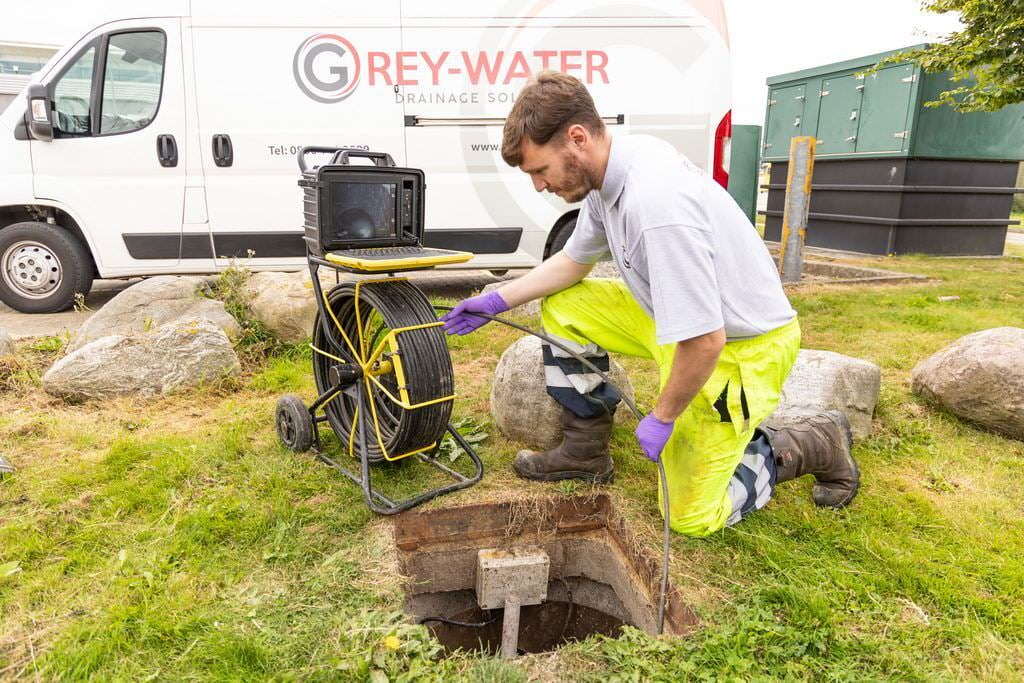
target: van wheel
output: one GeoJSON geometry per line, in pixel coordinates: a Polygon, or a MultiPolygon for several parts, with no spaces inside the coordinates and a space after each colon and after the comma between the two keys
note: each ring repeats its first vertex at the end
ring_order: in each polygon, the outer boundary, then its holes
{"type": "Polygon", "coordinates": [[[73,306],[76,293],[87,294],[92,285],[93,268],[90,256],[85,246],[70,233],[56,226],[39,222],[19,222],[0,229],[0,300],[15,310],[25,313],[49,313],[65,310],[73,306]]]}
{"type": "Polygon", "coordinates": [[[576,227],[576,219],[574,216],[572,219],[565,222],[561,226],[550,244],[544,257],[545,259],[562,250],[576,227]]]}

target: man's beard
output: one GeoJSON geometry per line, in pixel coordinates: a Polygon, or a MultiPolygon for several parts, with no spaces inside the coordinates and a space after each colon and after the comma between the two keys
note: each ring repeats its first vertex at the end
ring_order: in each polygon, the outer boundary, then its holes
{"type": "Polygon", "coordinates": [[[565,180],[562,189],[567,195],[562,198],[569,203],[575,203],[583,200],[593,187],[591,182],[586,173],[582,163],[571,153],[567,153],[564,158],[564,166],[565,180]]]}

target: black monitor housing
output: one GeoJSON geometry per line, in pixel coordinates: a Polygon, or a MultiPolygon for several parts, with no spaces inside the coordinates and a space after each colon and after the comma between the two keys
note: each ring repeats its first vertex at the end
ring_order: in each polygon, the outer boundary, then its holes
{"type": "Polygon", "coordinates": [[[371,247],[412,246],[421,243],[424,230],[425,180],[423,170],[397,167],[389,154],[356,149],[324,147],[305,147],[297,154],[302,175],[298,185],[303,188],[304,237],[309,253],[321,257],[328,252],[371,247]],[[306,167],[306,154],[332,154],[330,162],[319,166],[306,167]],[[373,165],[350,165],[350,158],[372,159],[373,165]]]}

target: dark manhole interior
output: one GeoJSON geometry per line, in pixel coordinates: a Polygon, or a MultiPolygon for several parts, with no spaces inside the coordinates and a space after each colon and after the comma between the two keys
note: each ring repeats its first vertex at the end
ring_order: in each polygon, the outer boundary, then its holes
{"type": "MultiPolygon", "coordinates": [[[[546,601],[521,607],[518,649],[519,654],[551,651],[566,643],[599,634],[615,637],[627,623],[652,634],[657,631],[657,611],[660,581],[660,557],[638,543],[606,493],[593,495],[533,498],[409,512],[398,516],[393,523],[400,570],[406,580],[405,611],[411,619],[424,622],[449,653],[459,649],[497,653],[502,639],[502,609],[481,610],[475,592],[478,550],[486,549],[542,548],[550,560],[546,601]]],[[[674,586],[670,586],[666,610],[666,633],[681,635],[692,631],[698,620],[674,586]]]]}
{"type": "MultiPolygon", "coordinates": [[[[619,618],[594,608],[572,602],[548,599],[544,604],[527,606],[521,608],[521,622],[518,644],[518,654],[531,654],[551,651],[568,642],[584,639],[595,634],[600,634],[614,637],[619,634],[624,622],[619,618]]],[[[499,651],[502,637],[502,609],[482,610],[476,605],[454,615],[454,620],[486,624],[478,627],[457,625],[441,622],[427,622],[427,626],[448,652],[460,649],[483,651],[494,655],[499,651]]]]}

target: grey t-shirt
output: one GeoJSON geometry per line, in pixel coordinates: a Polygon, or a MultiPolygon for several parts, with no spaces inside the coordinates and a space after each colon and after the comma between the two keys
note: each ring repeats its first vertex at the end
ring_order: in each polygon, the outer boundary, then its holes
{"type": "Polygon", "coordinates": [[[616,263],[631,293],[655,322],[658,343],[679,342],[723,328],[729,341],[753,337],[785,325],[796,316],[784,293],[776,267],[764,243],[738,205],[722,187],[664,141],[645,135],[614,137],[601,190],[591,191],[584,200],[575,230],[564,247],[565,255],[579,263],[590,264],[611,258],[616,263]]]}

